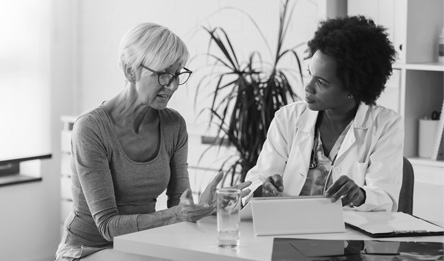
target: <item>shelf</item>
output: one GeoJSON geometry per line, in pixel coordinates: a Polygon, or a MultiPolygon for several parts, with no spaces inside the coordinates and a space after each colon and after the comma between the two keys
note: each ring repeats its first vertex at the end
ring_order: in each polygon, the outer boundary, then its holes
{"type": "Polygon", "coordinates": [[[37,160],[50,159],[52,156],[52,154],[44,154],[40,155],[29,155],[23,156],[19,158],[4,158],[0,159],[0,186],[6,186],[25,183],[42,181],[42,177],[40,176],[29,175],[20,173],[20,164],[21,162],[37,160]]]}
{"type": "Polygon", "coordinates": [[[444,168],[444,161],[442,160],[434,160],[426,158],[416,157],[408,157],[409,161],[414,165],[418,165],[430,167],[444,168]]]}
{"type": "Polygon", "coordinates": [[[37,177],[29,176],[21,174],[15,174],[17,175],[5,176],[0,177],[0,186],[6,186],[20,184],[25,183],[42,181],[42,179],[41,177],[37,177]]]}
{"type": "Polygon", "coordinates": [[[444,64],[442,63],[434,62],[430,62],[428,63],[407,63],[409,64],[401,63],[395,63],[393,66],[394,69],[400,69],[413,70],[432,71],[440,71],[444,72],[444,64]]]}
{"type": "Polygon", "coordinates": [[[63,116],[62,115],[61,120],[63,124],[63,130],[70,131],[73,129],[73,126],[77,118],[77,116],[63,116]]]}
{"type": "Polygon", "coordinates": [[[52,154],[51,154],[47,153],[49,154],[33,155],[22,155],[21,157],[9,158],[1,158],[0,160],[0,164],[17,163],[25,161],[36,160],[46,159],[50,159],[52,156],[52,154]]]}

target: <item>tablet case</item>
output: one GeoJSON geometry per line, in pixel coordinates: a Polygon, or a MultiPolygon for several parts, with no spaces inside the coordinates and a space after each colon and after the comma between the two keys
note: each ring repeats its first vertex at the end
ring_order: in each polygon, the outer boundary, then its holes
{"type": "Polygon", "coordinates": [[[343,217],[341,200],[332,203],[330,199],[321,196],[311,197],[306,195],[301,197],[270,197],[252,198],[251,203],[254,232],[256,236],[295,234],[329,233],[345,232],[345,226],[343,217]]]}

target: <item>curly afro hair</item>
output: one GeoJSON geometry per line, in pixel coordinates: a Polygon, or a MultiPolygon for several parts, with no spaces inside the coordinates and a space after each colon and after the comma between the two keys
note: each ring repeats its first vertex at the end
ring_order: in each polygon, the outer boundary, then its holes
{"type": "Polygon", "coordinates": [[[314,54],[318,50],[330,57],[337,63],[337,70],[336,74],[343,83],[347,91],[349,91],[358,102],[363,102],[368,105],[374,105],[385,87],[385,83],[392,72],[392,64],[395,60],[396,53],[391,42],[388,38],[385,27],[375,25],[374,21],[363,16],[349,16],[349,17],[330,19],[321,22],[313,38],[308,43],[307,55],[306,59],[311,58],[314,54]]]}

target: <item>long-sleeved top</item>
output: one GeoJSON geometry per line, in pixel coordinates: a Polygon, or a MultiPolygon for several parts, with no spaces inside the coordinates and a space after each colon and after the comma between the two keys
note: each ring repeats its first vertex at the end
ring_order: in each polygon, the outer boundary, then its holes
{"type": "MultiPolygon", "coordinates": [[[[360,211],[396,211],[397,207],[402,180],[403,146],[404,132],[402,118],[392,110],[379,106],[369,106],[361,103],[350,128],[347,132],[336,158],[332,171],[333,182],[343,175],[350,177],[353,181],[365,191],[366,199],[362,205],[353,209],[360,211]]],[[[282,175],[284,188],[283,196],[298,196],[305,182],[309,168],[311,152],[313,147],[316,120],[319,112],[310,110],[305,102],[296,102],[283,107],[277,111],[268,131],[267,137],[257,163],[247,174],[246,181],[253,181],[249,187],[252,192],[244,199],[245,203],[252,197],[253,191],[259,187],[267,177],[276,174],[282,175]]]]}
{"type": "MultiPolygon", "coordinates": [[[[168,200],[167,204],[169,208],[178,204],[182,193],[190,186],[187,168],[188,136],[184,119],[179,113],[171,109],[159,110],[160,126],[160,144],[157,155],[152,159],[146,162],[135,162],[128,157],[121,146],[110,117],[102,105],[78,118],[74,125],[71,144],[72,148],[72,159],[71,163],[72,173],[73,210],[65,222],[63,239],[61,243],[65,249],[70,246],[80,251],[80,247],[98,249],[112,245],[113,237],[141,230],[139,223],[139,219],[150,220],[152,228],[177,222],[176,213],[171,209],[156,211],[155,206],[157,197],[166,189],[168,200]]],[[[85,256],[81,252],[73,256],[85,256]]]]}

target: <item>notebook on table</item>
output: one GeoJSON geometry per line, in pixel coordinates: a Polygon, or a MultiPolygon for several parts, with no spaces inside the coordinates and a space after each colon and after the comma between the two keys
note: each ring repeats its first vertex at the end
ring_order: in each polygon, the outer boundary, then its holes
{"type": "Polygon", "coordinates": [[[348,211],[344,211],[344,221],[349,227],[362,232],[369,236],[377,238],[388,237],[425,236],[444,235],[444,228],[420,218],[401,212],[368,212],[348,211]]]}
{"type": "Polygon", "coordinates": [[[443,242],[410,242],[388,241],[356,240],[329,240],[307,239],[283,238],[274,238],[271,261],[312,260],[374,260],[383,261],[388,260],[392,261],[399,260],[443,260],[443,250],[444,246],[443,242]]]}

